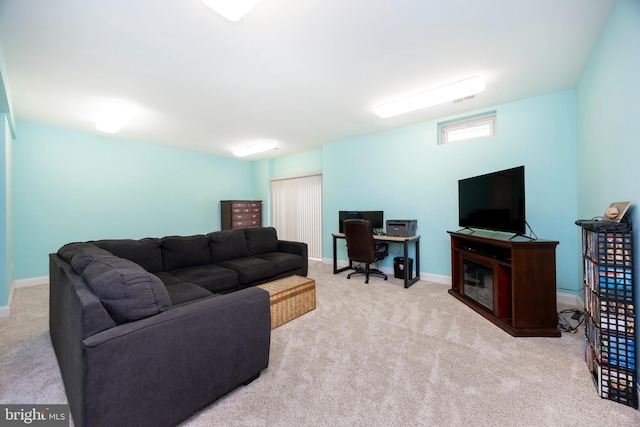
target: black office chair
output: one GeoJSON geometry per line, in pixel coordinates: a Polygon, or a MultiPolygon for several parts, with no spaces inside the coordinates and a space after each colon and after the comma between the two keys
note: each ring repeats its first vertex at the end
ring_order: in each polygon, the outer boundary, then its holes
{"type": "Polygon", "coordinates": [[[366,267],[356,267],[354,272],[350,273],[346,278],[350,279],[352,275],[361,274],[366,274],[365,284],[369,282],[369,276],[372,275],[383,277],[386,281],[388,276],[378,269],[371,269],[370,264],[378,262],[388,256],[388,243],[376,243],[374,238],[371,224],[368,220],[360,219],[348,219],[343,221],[343,230],[345,235],[348,255],[349,259],[356,262],[364,263],[366,267]]]}

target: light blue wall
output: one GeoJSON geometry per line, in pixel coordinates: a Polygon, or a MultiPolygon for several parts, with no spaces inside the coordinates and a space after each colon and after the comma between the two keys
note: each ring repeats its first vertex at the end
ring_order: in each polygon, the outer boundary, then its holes
{"type": "Polygon", "coordinates": [[[262,214],[262,226],[269,226],[272,224],[271,217],[270,188],[270,180],[272,176],[273,163],[271,159],[264,159],[253,162],[254,189],[255,199],[263,201],[262,214]]]}
{"type": "Polygon", "coordinates": [[[2,214],[0,224],[0,307],[7,306],[9,302],[9,297],[13,283],[13,273],[11,267],[13,261],[12,246],[12,226],[11,203],[12,198],[11,183],[11,154],[12,140],[7,119],[5,114],[0,111],[0,163],[2,166],[0,176],[0,211],[2,214]]]}
{"type": "Polygon", "coordinates": [[[7,171],[7,163],[6,148],[7,144],[6,135],[7,124],[6,115],[0,111],[0,163],[1,167],[0,172],[0,212],[1,216],[0,225],[0,307],[4,306],[8,304],[8,296],[12,282],[8,280],[8,269],[7,240],[7,234],[8,230],[6,218],[6,214],[8,210],[7,203],[7,190],[9,189],[7,181],[8,174],[7,171]]]}
{"type": "MultiPolygon", "coordinates": [[[[438,144],[437,120],[324,145],[323,153],[323,197],[324,221],[323,252],[325,258],[332,258],[332,233],[337,230],[338,210],[385,210],[385,219],[417,219],[421,241],[421,271],[450,277],[450,242],[447,230],[457,230],[457,183],[459,179],[525,164],[527,220],[539,238],[560,241],[557,251],[557,285],[560,292],[577,294],[581,286],[577,269],[579,256],[573,223],[576,218],[576,124],[575,91],[566,91],[489,108],[498,112],[497,137],[460,142],[442,146],[438,144]]],[[[346,253],[341,249],[338,258],[346,260],[346,253]]],[[[387,266],[391,265],[393,256],[384,260],[387,266]]]]}
{"type": "Polygon", "coordinates": [[[31,123],[17,122],[17,138],[14,143],[14,189],[15,279],[48,276],[48,254],[67,242],[109,238],[140,238],[149,236],[184,235],[210,232],[220,229],[220,199],[254,198],[252,162],[207,155],[193,152],[71,131],[31,123]]]}
{"type": "MultiPolygon", "coordinates": [[[[638,124],[640,111],[640,0],[618,0],[615,5],[588,62],[577,89],[578,117],[579,213],[582,219],[602,215],[611,201],[630,201],[635,205],[640,201],[640,168],[638,162],[640,158],[640,128],[638,124]]],[[[637,205],[634,211],[634,223],[639,225],[637,205]]]]}
{"type": "Polygon", "coordinates": [[[0,209],[2,221],[0,225],[0,310],[4,312],[9,303],[9,298],[13,284],[13,254],[12,201],[12,144],[14,133],[14,123],[11,108],[11,100],[8,80],[2,47],[0,44],[0,163],[1,167],[0,172],[0,209]]]}
{"type": "MultiPolygon", "coordinates": [[[[632,205],[632,221],[634,225],[635,307],[640,306],[640,291],[638,287],[638,268],[640,264],[640,217],[638,205],[640,201],[640,164],[640,130],[638,123],[640,116],[640,77],[640,0],[618,0],[613,9],[587,64],[577,90],[578,132],[578,212],[580,218],[589,218],[602,215],[609,203],[619,201],[630,201],[632,205]]],[[[636,337],[636,354],[640,353],[640,345],[636,337]]]]}
{"type": "Polygon", "coordinates": [[[294,175],[298,174],[318,171],[322,171],[322,150],[318,149],[294,155],[273,159],[273,176],[278,177],[294,175]]]}

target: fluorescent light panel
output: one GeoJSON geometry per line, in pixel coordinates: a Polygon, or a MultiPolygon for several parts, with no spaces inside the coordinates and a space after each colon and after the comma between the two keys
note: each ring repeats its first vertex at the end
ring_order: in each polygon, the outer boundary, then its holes
{"type": "Polygon", "coordinates": [[[106,133],[116,133],[129,122],[138,109],[132,105],[116,101],[112,101],[106,105],[96,123],[95,127],[99,130],[106,133]]]}
{"type": "Polygon", "coordinates": [[[210,8],[230,21],[235,22],[239,20],[255,7],[260,0],[202,0],[203,3],[210,8]]]}
{"type": "Polygon", "coordinates": [[[480,78],[476,76],[430,90],[406,97],[399,100],[383,104],[374,108],[374,113],[382,118],[386,118],[402,114],[435,105],[474,95],[483,91],[486,87],[485,82],[480,78]]]}
{"type": "Polygon", "coordinates": [[[272,141],[266,140],[260,142],[256,144],[251,145],[235,150],[231,153],[238,157],[243,157],[251,155],[276,149],[276,144],[272,141]]]}

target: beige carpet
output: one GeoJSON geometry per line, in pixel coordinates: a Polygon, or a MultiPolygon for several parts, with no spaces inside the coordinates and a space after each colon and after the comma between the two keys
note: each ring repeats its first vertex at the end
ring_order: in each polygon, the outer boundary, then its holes
{"type": "MultiPolygon", "coordinates": [[[[372,278],[367,286],[361,276],[346,280],[346,274],[332,275],[330,265],[311,263],[309,276],[317,282],[317,309],[274,330],[269,367],[258,380],[229,394],[182,424],[186,427],[213,426],[599,426],[640,426],[640,412],[620,404],[599,398],[582,358],[582,335],[563,334],[562,338],[513,338],[447,294],[448,286],[421,281],[409,289],[403,289],[401,280],[372,278]]],[[[0,403],[67,403],[48,334],[48,286],[16,289],[9,318],[0,319],[0,403]]]]}

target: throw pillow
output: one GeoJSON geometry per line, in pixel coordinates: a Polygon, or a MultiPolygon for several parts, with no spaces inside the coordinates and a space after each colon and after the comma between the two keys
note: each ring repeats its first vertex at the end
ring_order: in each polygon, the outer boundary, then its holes
{"type": "Polygon", "coordinates": [[[83,271],[82,276],[84,280],[94,293],[100,300],[116,323],[120,324],[152,316],[168,309],[171,305],[168,293],[164,285],[158,277],[148,272],[138,265],[128,260],[113,256],[105,257],[93,258],[83,271]]]}
{"type": "Polygon", "coordinates": [[[72,243],[66,244],[60,248],[57,252],[58,255],[68,262],[71,263],[72,258],[77,254],[81,252],[100,252],[107,255],[111,255],[109,252],[99,248],[91,243],[81,242],[83,243],[77,242],[79,243],[72,243]]]}
{"type": "Polygon", "coordinates": [[[76,251],[71,258],[69,262],[74,270],[78,275],[82,275],[85,269],[94,259],[104,257],[113,257],[113,254],[103,249],[97,247],[91,244],[79,244],[81,250],[76,251]]]}

